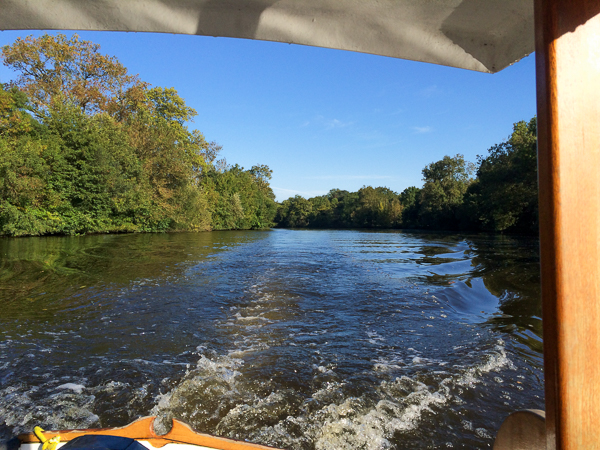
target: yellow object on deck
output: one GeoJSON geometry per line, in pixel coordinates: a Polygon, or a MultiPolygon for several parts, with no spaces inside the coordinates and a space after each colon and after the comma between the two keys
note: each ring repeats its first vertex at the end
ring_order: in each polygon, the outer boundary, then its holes
{"type": "Polygon", "coordinates": [[[34,429],[34,433],[43,445],[42,446],[42,450],[56,450],[57,445],[60,441],[60,436],[56,436],[49,439],[46,439],[44,435],[43,436],[44,431],[41,427],[37,426],[34,429]]]}

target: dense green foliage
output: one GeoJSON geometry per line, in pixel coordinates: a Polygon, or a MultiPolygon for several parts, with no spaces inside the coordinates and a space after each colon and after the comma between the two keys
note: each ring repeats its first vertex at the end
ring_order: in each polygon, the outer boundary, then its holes
{"type": "Polygon", "coordinates": [[[204,172],[201,183],[208,196],[212,218],[212,228],[220,230],[237,229],[259,229],[273,226],[273,219],[276,213],[275,197],[268,183],[271,176],[271,170],[266,166],[254,166],[247,171],[237,165],[221,170],[213,168],[204,172]]]}
{"type": "Polygon", "coordinates": [[[462,155],[447,156],[426,166],[422,172],[424,184],[422,188],[410,187],[398,194],[386,188],[364,187],[353,193],[336,189],[323,196],[305,199],[300,196],[288,199],[279,205],[276,218],[278,225],[283,227],[344,228],[414,228],[444,230],[501,231],[525,233],[537,233],[537,167],[536,144],[536,117],[529,122],[517,122],[508,140],[490,148],[488,156],[478,158],[478,165],[466,162],[462,155]]]}
{"type": "Polygon", "coordinates": [[[489,155],[484,158],[480,156],[476,182],[470,186],[465,196],[465,217],[474,222],[474,226],[481,229],[495,231],[509,230],[527,233],[538,233],[538,195],[537,172],[537,122],[535,117],[527,123],[523,121],[515,124],[513,132],[508,140],[489,149],[489,155]]]}
{"type": "Polygon", "coordinates": [[[400,200],[395,192],[383,187],[374,188],[370,187],[364,187],[354,193],[337,189],[332,190],[326,195],[307,200],[299,196],[286,200],[279,206],[276,218],[279,226],[295,228],[295,227],[352,228],[394,228],[400,225],[402,208],[400,200]]]}
{"type": "Polygon", "coordinates": [[[82,234],[80,233],[268,228],[277,222],[280,227],[349,228],[409,228],[537,233],[537,187],[536,120],[516,123],[509,139],[489,149],[488,156],[478,157],[477,166],[464,160],[463,155],[447,156],[423,168],[423,188],[410,187],[398,194],[385,187],[363,187],[357,193],[334,189],[325,195],[307,199],[297,195],[277,205],[269,183],[272,172],[267,166],[257,165],[248,170],[216,160],[221,146],[207,141],[199,131],[187,128],[197,113],[171,88],[153,87],[131,74],[115,58],[102,55],[97,44],[61,35],[24,38],[2,48],[3,63],[18,73],[16,81],[0,87],[0,235],[82,234]]]}
{"type": "Polygon", "coordinates": [[[272,172],[265,166],[256,166],[249,170],[237,166],[230,167],[216,159],[220,147],[186,125],[196,114],[172,88],[151,87],[130,74],[116,59],[99,54],[99,46],[73,37],[45,35],[37,39],[31,37],[2,48],[3,63],[21,74],[10,86],[0,85],[0,235],[76,234],[98,232],[117,232],[264,228],[272,226],[276,210],[273,192],[268,183],[272,172]]]}
{"type": "Polygon", "coordinates": [[[472,180],[471,175],[474,170],[471,164],[467,163],[461,154],[454,157],[445,156],[442,160],[432,163],[422,170],[424,183],[420,196],[419,225],[424,228],[441,229],[457,229],[457,213],[462,205],[464,196],[472,180]]]}

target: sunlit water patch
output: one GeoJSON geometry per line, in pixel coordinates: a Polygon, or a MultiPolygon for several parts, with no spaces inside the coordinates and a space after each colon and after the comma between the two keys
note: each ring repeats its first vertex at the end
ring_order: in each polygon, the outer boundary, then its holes
{"type": "Polygon", "coordinates": [[[2,268],[0,351],[0,433],[3,438],[39,425],[48,428],[73,428],[122,426],[141,416],[157,415],[156,429],[166,431],[173,416],[201,431],[291,449],[489,448],[502,419],[512,411],[523,408],[543,408],[543,387],[537,242],[531,240],[500,237],[442,235],[395,232],[301,231],[280,230],[268,232],[243,232],[1,240],[2,268]]]}

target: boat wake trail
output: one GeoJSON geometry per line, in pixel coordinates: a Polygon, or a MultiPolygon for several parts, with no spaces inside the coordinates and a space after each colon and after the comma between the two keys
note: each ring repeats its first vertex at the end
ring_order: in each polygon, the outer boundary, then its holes
{"type": "MultiPolygon", "coordinates": [[[[473,243],[460,237],[347,231],[295,232],[281,230],[259,234],[233,234],[146,236],[153,244],[135,255],[154,255],[150,260],[139,257],[141,268],[115,283],[114,274],[93,285],[74,284],[50,296],[24,297],[0,323],[0,440],[39,425],[46,429],[121,427],[143,416],[156,415],[155,431],[166,434],[172,417],[188,423],[198,431],[292,450],[401,449],[458,447],[482,448],[491,446],[495,432],[506,416],[517,409],[543,407],[543,390],[537,277],[539,269],[519,241],[473,243]],[[155,260],[155,276],[148,276],[147,262],[155,260]],[[533,281],[518,291],[524,277],[533,281]],[[163,258],[171,258],[172,267],[166,268],[163,258]]],[[[126,245],[127,262],[137,260],[126,245]]],[[[139,241],[134,236],[118,241],[125,244],[139,241]]]]}
{"type": "MultiPolygon", "coordinates": [[[[442,372],[433,377],[401,376],[389,381],[382,381],[363,395],[357,395],[359,387],[343,381],[323,381],[339,378],[334,371],[317,367],[311,384],[320,387],[308,393],[278,386],[274,383],[249,381],[240,370],[244,364],[243,360],[227,356],[210,358],[202,356],[197,367],[189,371],[180,384],[167,394],[161,395],[152,413],[158,416],[157,431],[167,432],[171,417],[183,420],[200,430],[210,431],[219,435],[290,449],[366,449],[370,450],[400,448],[393,444],[405,434],[417,430],[424,417],[458,409],[465,403],[463,396],[474,395],[470,390],[477,384],[490,382],[488,375],[513,366],[507,357],[502,342],[498,342],[495,348],[477,366],[459,370],[455,373],[442,372]]],[[[478,437],[490,440],[492,431],[484,428],[472,429],[478,437]]],[[[462,421],[462,428],[473,427],[466,421],[462,421]]]]}
{"type": "MultiPolygon", "coordinates": [[[[501,385],[500,372],[516,369],[508,357],[503,340],[492,341],[463,357],[465,365],[417,350],[389,345],[387,333],[374,331],[366,324],[357,326],[364,348],[356,348],[358,344],[354,341],[350,352],[339,342],[329,341],[340,330],[324,310],[311,309],[312,321],[305,315],[298,321],[301,298],[292,286],[274,289],[272,281],[264,279],[247,290],[245,303],[230,307],[226,318],[215,321],[215,326],[231,337],[232,348],[225,354],[209,349],[207,345],[198,347],[199,360],[172,390],[158,396],[152,414],[158,416],[157,431],[167,432],[171,417],[183,420],[198,430],[283,448],[328,450],[363,449],[373,450],[403,448],[408,439],[423,439],[421,427],[424,418],[440,414],[453,415],[463,434],[469,428],[475,440],[491,442],[492,429],[474,425],[462,411],[477,385],[501,385]]],[[[466,351],[458,346],[457,351],[466,351]]]]}

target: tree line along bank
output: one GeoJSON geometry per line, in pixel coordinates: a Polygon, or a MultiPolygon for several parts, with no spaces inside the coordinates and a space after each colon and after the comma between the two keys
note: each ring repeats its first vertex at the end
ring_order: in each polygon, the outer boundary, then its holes
{"type": "Polygon", "coordinates": [[[273,226],[276,209],[275,197],[268,183],[272,172],[267,166],[257,165],[248,170],[217,159],[220,147],[186,125],[196,114],[172,88],[152,87],[135,75],[131,75],[117,59],[101,54],[97,44],[59,34],[20,39],[2,49],[2,62],[18,74],[17,79],[7,85],[0,85],[0,235],[9,236],[119,232],[155,232],[185,230],[237,229],[267,228],[273,226]]]}
{"type": "Polygon", "coordinates": [[[297,196],[278,204],[269,183],[272,172],[266,165],[257,165],[248,170],[217,158],[221,147],[186,125],[196,114],[172,88],[154,87],[132,74],[115,58],[101,54],[97,44],[60,34],[24,38],[2,48],[3,63],[18,74],[17,79],[0,87],[0,235],[9,236],[119,232],[146,232],[257,229],[273,227],[352,228],[408,228],[505,231],[537,233],[536,120],[516,123],[511,138],[491,148],[488,156],[479,158],[477,168],[459,155],[432,163],[423,169],[423,188],[411,187],[398,194],[384,187],[364,187],[356,193],[335,189],[323,196],[307,199],[297,196]]]}
{"type": "Polygon", "coordinates": [[[536,117],[527,122],[523,121],[514,124],[512,135],[505,141],[490,148],[487,156],[479,156],[476,165],[465,161],[463,155],[447,156],[426,166],[422,171],[424,184],[422,188],[410,187],[399,194],[384,187],[364,187],[356,192],[334,189],[325,195],[306,199],[300,196],[288,199],[279,206],[275,220],[280,227],[299,228],[393,228],[437,230],[506,232],[528,234],[538,234],[538,197],[537,176],[536,117]]]}

